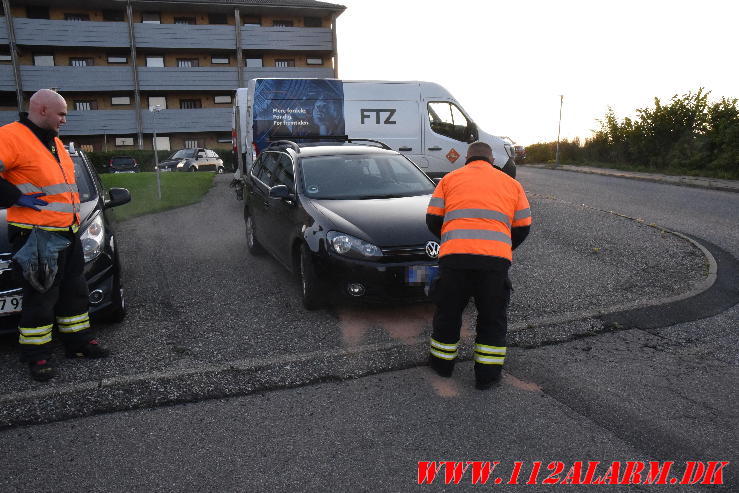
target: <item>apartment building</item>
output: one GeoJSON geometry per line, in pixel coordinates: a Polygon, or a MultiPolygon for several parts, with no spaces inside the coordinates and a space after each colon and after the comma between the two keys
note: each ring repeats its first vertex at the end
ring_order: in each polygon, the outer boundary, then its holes
{"type": "Polygon", "coordinates": [[[234,89],[257,77],[338,77],[336,19],[346,8],[340,5],[310,0],[1,0],[0,21],[0,125],[16,120],[20,111],[26,111],[30,95],[40,88],[54,88],[65,97],[69,106],[68,122],[61,130],[62,140],[76,142],[88,150],[151,149],[156,132],[158,149],[176,149],[187,147],[229,148],[231,144],[231,109],[234,89]]]}

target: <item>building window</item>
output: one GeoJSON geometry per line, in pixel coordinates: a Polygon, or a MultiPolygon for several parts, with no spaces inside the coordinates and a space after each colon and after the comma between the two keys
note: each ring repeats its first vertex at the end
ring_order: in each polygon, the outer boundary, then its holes
{"type": "Polygon", "coordinates": [[[86,100],[88,101],[74,101],[75,110],[80,111],[84,111],[97,110],[98,108],[96,101],[86,100]]]}
{"type": "Polygon", "coordinates": [[[309,65],[323,65],[323,61],[322,57],[309,57],[307,58],[306,59],[306,64],[309,65]]]}
{"type": "Polygon", "coordinates": [[[104,21],[114,21],[118,22],[125,21],[125,16],[123,11],[121,10],[104,9],[102,12],[104,21]]]}
{"type": "Polygon", "coordinates": [[[128,63],[128,59],[126,56],[122,56],[110,55],[107,57],[107,61],[109,64],[113,64],[128,63]]]}
{"type": "Polygon", "coordinates": [[[11,92],[0,92],[0,107],[9,107],[16,108],[17,104],[16,94],[11,92]]]}
{"type": "Polygon", "coordinates": [[[198,109],[202,108],[201,100],[199,99],[183,99],[181,100],[180,101],[180,109],[198,109]]]}
{"type": "Polygon", "coordinates": [[[246,67],[256,67],[260,68],[263,67],[263,62],[262,58],[247,58],[246,61],[246,67]]]}
{"type": "Polygon", "coordinates": [[[208,13],[209,24],[216,24],[221,25],[228,24],[228,19],[226,14],[218,13],[210,13],[209,15],[208,13]]]}
{"type": "Polygon", "coordinates": [[[222,143],[226,143],[231,144],[232,142],[232,138],[231,136],[227,134],[225,134],[218,136],[217,141],[217,142],[222,143]]]}
{"type": "Polygon", "coordinates": [[[248,26],[260,26],[262,25],[261,21],[261,17],[257,16],[245,16],[241,19],[243,19],[243,25],[248,26]]]}
{"type": "Polygon", "coordinates": [[[194,17],[175,17],[174,20],[174,24],[182,24],[195,25],[196,23],[196,18],[194,17]]]}
{"type": "Polygon", "coordinates": [[[229,104],[233,101],[230,95],[222,95],[220,96],[214,96],[214,103],[219,104],[229,104]]]}
{"type": "Polygon", "coordinates": [[[0,61],[12,61],[12,57],[10,54],[4,53],[0,53],[0,61]]]}
{"type": "Polygon", "coordinates": [[[34,58],[34,66],[55,66],[54,59],[54,55],[34,55],[33,60],[34,58]]]}
{"type": "Polygon", "coordinates": [[[293,21],[291,20],[274,20],[273,22],[273,26],[276,27],[293,27],[293,21]]]}
{"type": "Polygon", "coordinates": [[[127,105],[131,104],[131,101],[130,96],[119,96],[117,97],[111,97],[111,105],[127,105]]]}
{"type": "Polygon", "coordinates": [[[160,18],[160,13],[158,12],[146,12],[142,13],[142,23],[159,24],[161,23],[160,18]]]}
{"type": "Polygon", "coordinates": [[[40,6],[26,6],[27,17],[31,19],[50,19],[49,12],[49,8],[40,6]]]}
{"type": "Polygon", "coordinates": [[[70,66],[78,67],[93,66],[94,64],[94,59],[91,57],[70,57],[69,62],[70,66]]]}
{"type": "Polygon", "coordinates": [[[193,149],[199,148],[200,147],[199,142],[197,139],[185,139],[184,142],[184,148],[193,149]]]}
{"type": "Polygon", "coordinates": [[[164,67],[164,57],[162,56],[147,56],[146,59],[146,66],[149,67],[164,67]]]}
{"type": "Polygon", "coordinates": [[[183,68],[198,67],[199,63],[198,59],[177,59],[177,67],[183,68]]]}
{"type": "Polygon", "coordinates": [[[322,19],[319,17],[304,17],[304,26],[307,27],[318,27],[318,28],[322,27],[322,19]]]}
{"type": "Polygon", "coordinates": [[[148,98],[149,104],[149,109],[151,110],[158,106],[162,109],[167,109],[166,97],[158,96],[151,96],[148,98]]]}
{"type": "Polygon", "coordinates": [[[134,145],[134,141],[133,137],[127,137],[123,138],[119,137],[115,139],[115,145],[118,146],[132,146],[134,145]]]}
{"type": "Polygon", "coordinates": [[[294,59],[276,59],[275,62],[275,67],[284,68],[290,67],[294,67],[295,63],[294,59]]]}
{"type": "Polygon", "coordinates": [[[90,19],[89,14],[79,13],[65,13],[63,18],[67,21],[89,21],[90,19]]]}
{"type": "Polygon", "coordinates": [[[230,61],[229,57],[212,56],[211,59],[211,64],[228,64],[231,62],[230,61]]]}

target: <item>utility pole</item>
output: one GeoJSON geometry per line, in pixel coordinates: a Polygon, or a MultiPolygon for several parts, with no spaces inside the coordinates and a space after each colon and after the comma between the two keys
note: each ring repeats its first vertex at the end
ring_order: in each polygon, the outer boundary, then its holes
{"type": "Polygon", "coordinates": [[[555,167],[560,165],[559,164],[559,144],[560,140],[561,122],[562,111],[563,99],[563,95],[560,95],[560,107],[559,116],[558,133],[556,151],[555,163],[555,167]]]}
{"type": "Polygon", "coordinates": [[[157,117],[158,113],[162,110],[161,105],[156,105],[150,109],[152,113],[153,148],[154,152],[155,167],[157,186],[157,195],[159,200],[161,200],[160,171],[159,166],[158,156],[157,141],[156,129],[157,117]]]}

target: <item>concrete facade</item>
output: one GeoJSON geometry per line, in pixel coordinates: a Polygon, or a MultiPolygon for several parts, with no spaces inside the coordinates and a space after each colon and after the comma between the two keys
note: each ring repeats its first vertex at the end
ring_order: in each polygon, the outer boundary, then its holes
{"type": "Polygon", "coordinates": [[[64,140],[73,140],[95,150],[112,149],[116,138],[134,138],[134,148],[151,148],[153,123],[160,138],[171,134],[175,142],[197,139],[214,143],[216,147],[230,147],[225,137],[231,132],[231,104],[223,102],[236,88],[257,77],[337,77],[336,17],[343,12],[344,6],[311,0],[173,0],[166,2],[154,0],[87,0],[75,6],[59,7],[55,0],[2,0],[0,16],[0,125],[16,120],[18,111],[25,111],[30,94],[41,88],[55,88],[66,98],[69,106],[69,118],[61,133],[64,140]],[[152,98],[165,98],[166,108],[153,119],[148,102],[152,98]],[[276,60],[288,60],[291,66],[278,68],[276,60]]]}

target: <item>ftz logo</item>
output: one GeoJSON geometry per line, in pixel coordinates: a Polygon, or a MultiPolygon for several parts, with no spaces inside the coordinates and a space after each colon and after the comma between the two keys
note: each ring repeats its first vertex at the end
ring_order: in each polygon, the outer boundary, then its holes
{"type": "Polygon", "coordinates": [[[395,114],[397,110],[395,109],[367,109],[363,108],[360,110],[361,118],[361,124],[365,124],[365,120],[372,118],[371,114],[374,113],[375,117],[375,124],[381,124],[381,115],[386,114],[387,115],[382,123],[387,124],[397,124],[397,121],[392,119],[395,114]]]}

